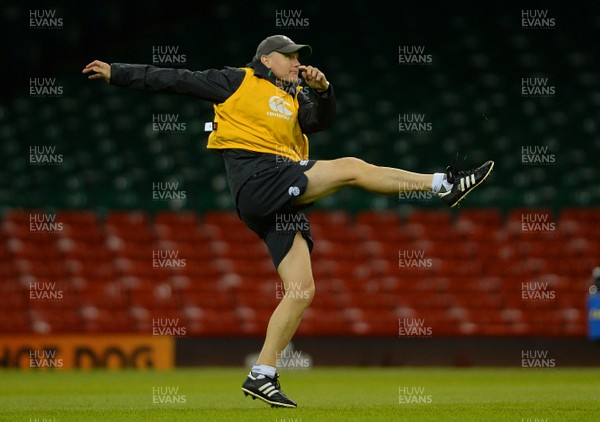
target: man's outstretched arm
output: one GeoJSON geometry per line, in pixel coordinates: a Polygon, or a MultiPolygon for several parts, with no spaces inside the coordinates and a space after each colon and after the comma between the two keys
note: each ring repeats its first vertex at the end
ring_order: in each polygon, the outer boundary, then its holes
{"type": "Polygon", "coordinates": [[[115,63],[109,64],[95,59],[83,69],[82,73],[89,74],[88,79],[102,79],[113,85],[147,91],[186,95],[217,103],[225,101],[240,85],[244,77],[244,71],[237,68],[226,68],[222,70],[212,69],[201,71],[192,71],[184,69],[161,68],[149,65],[115,63]]]}

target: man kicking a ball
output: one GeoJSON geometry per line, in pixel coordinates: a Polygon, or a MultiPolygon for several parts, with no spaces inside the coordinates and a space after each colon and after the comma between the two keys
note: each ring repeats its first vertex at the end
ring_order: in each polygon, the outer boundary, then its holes
{"type": "Polygon", "coordinates": [[[490,175],[494,165],[490,160],[474,170],[460,171],[449,165],[444,173],[422,174],[394,168],[376,166],[359,159],[349,157],[332,160],[309,160],[307,135],[330,127],[334,119],[335,101],[332,85],[318,68],[301,64],[299,60],[313,52],[310,46],[296,44],[284,35],[272,35],[259,44],[253,59],[246,67],[193,71],[150,66],[93,61],[83,69],[83,73],[90,73],[89,79],[103,79],[113,85],[149,91],[187,95],[214,103],[215,119],[208,124],[212,131],[208,139],[208,148],[220,152],[224,160],[230,187],[240,219],[265,242],[286,292],[271,316],[260,355],[242,386],[243,393],[277,407],[297,407],[296,403],[285,395],[281,389],[276,370],[277,358],[292,338],[300,323],[304,312],[313,299],[315,289],[310,256],[313,244],[308,221],[301,211],[316,201],[345,187],[357,187],[377,194],[396,195],[403,186],[413,190],[432,191],[452,208],[490,175]],[[281,221],[283,215],[286,221],[302,221],[297,230],[279,230],[276,221],[281,221]],[[315,95],[312,101],[300,85],[299,74],[315,95]]]}

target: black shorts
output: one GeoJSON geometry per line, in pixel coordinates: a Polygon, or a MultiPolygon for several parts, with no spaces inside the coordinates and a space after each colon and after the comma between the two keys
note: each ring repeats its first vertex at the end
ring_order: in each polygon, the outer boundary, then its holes
{"type": "Polygon", "coordinates": [[[238,213],[243,222],[252,230],[266,243],[276,269],[291,248],[296,233],[300,232],[307,242],[310,251],[312,251],[313,245],[309,222],[301,210],[310,206],[312,204],[297,206],[292,205],[292,201],[297,197],[305,193],[308,183],[308,179],[304,173],[314,165],[315,160],[282,164],[259,172],[246,181],[239,191],[236,203],[238,213]]]}

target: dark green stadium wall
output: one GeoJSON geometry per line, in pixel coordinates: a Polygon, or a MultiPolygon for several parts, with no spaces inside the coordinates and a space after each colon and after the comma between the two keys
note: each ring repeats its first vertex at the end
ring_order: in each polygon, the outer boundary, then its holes
{"type": "MultiPolygon", "coordinates": [[[[145,94],[89,81],[80,73],[83,66],[95,58],[111,62],[153,63],[153,48],[170,46],[186,58],[176,66],[197,70],[245,65],[251,58],[259,40],[272,33],[285,33],[298,42],[313,44],[314,53],[308,62],[324,70],[334,86],[338,100],[338,118],[331,130],[311,136],[311,159],[329,159],[347,155],[360,157],[372,163],[423,172],[440,171],[457,156],[468,167],[493,158],[498,165],[488,187],[470,198],[466,206],[491,208],[587,206],[600,203],[597,158],[600,154],[599,120],[600,90],[597,75],[597,48],[600,8],[596,2],[557,2],[506,4],[414,2],[400,4],[347,2],[343,8],[321,2],[294,4],[269,2],[250,7],[247,3],[207,1],[175,7],[169,2],[84,4],[64,1],[46,5],[11,2],[1,5],[4,58],[5,88],[0,103],[1,152],[0,207],[56,209],[188,209],[202,212],[212,209],[233,209],[220,156],[207,150],[203,123],[212,119],[212,105],[189,97],[145,94]],[[63,23],[60,29],[33,29],[27,25],[32,10],[53,10],[63,23]],[[64,157],[60,165],[32,165],[28,158],[31,146],[48,146],[64,157]],[[63,92],[55,97],[32,97],[29,90],[32,78],[53,78],[63,92]],[[533,29],[522,28],[523,10],[544,10],[555,26],[533,29]],[[184,200],[161,201],[153,196],[154,183],[175,183],[184,200]],[[550,95],[523,95],[523,85],[528,78],[543,80],[550,95]],[[155,116],[175,118],[184,126],[163,132],[152,129],[155,116]],[[282,11],[301,13],[300,25],[282,25],[277,19],[282,11]],[[424,65],[403,64],[400,56],[410,51],[426,61],[424,65]],[[415,131],[400,127],[401,122],[417,118],[424,124],[415,131]]],[[[350,189],[318,203],[317,208],[357,210],[366,209],[405,209],[438,206],[438,202],[422,198],[380,197],[350,189]]]]}

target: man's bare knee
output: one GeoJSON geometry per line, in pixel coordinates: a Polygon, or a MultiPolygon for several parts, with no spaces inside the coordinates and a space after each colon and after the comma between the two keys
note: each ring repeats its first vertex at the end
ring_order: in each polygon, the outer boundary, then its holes
{"type": "Polygon", "coordinates": [[[309,306],[313,299],[315,294],[315,285],[312,279],[308,282],[304,283],[296,283],[292,282],[288,284],[288,288],[285,293],[284,298],[288,300],[292,301],[305,308],[309,306]]]}
{"type": "Polygon", "coordinates": [[[308,305],[311,303],[315,295],[316,290],[315,287],[314,281],[304,288],[305,293],[306,291],[306,295],[307,305],[308,305]]]}
{"type": "Polygon", "coordinates": [[[342,188],[347,187],[359,186],[364,182],[363,180],[369,169],[375,167],[360,159],[352,157],[345,157],[332,160],[319,161],[310,169],[305,173],[309,180],[309,182],[306,192],[301,196],[295,199],[294,203],[299,205],[311,203],[335,192],[342,188]]]}
{"type": "Polygon", "coordinates": [[[340,164],[339,165],[343,168],[346,175],[346,179],[345,181],[347,185],[356,185],[361,175],[369,165],[364,160],[354,157],[345,157],[337,160],[340,164]]]}

